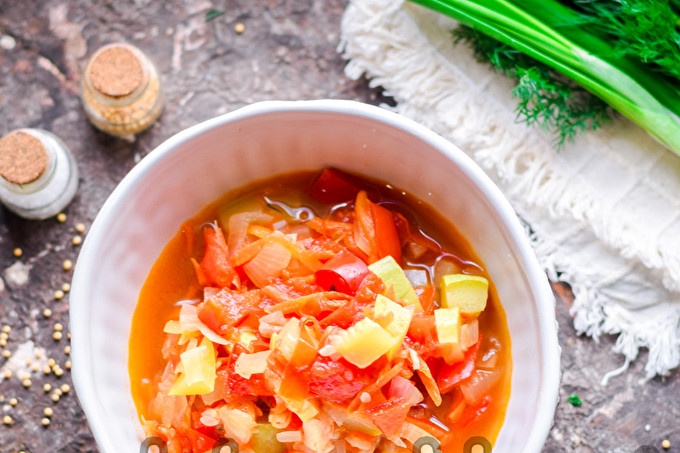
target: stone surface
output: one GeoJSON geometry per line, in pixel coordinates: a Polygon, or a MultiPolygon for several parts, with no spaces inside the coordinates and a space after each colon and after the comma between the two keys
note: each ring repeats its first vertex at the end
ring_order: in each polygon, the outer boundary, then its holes
{"type": "MultiPolygon", "coordinates": [[[[2,376],[10,361],[0,356],[0,416],[9,415],[14,420],[11,426],[0,425],[0,453],[31,452],[96,452],[96,447],[74,392],[63,395],[56,404],[42,388],[46,382],[54,388],[71,381],[64,349],[68,342],[66,336],[58,342],[53,339],[55,322],[68,327],[68,295],[57,301],[53,292],[71,279],[71,271],[62,270],[63,259],[76,260],[79,248],[71,244],[77,222],[89,226],[115,184],[149,151],[175,133],[198,122],[258,100],[333,98],[353,99],[375,104],[390,101],[363,81],[351,82],[342,75],[344,63],[337,53],[339,24],[346,1],[296,0],[206,1],[196,0],[93,2],[86,0],[0,0],[0,134],[21,127],[40,127],[57,133],[77,157],[81,171],[80,190],[66,211],[68,218],[63,224],[52,218],[41,222],[25,221],[0,208],[0,324],[13,327],[4,350],[32,355],[31,364],[12,362],[13,377],[6,381],[2,376]],[[101,45],[122,39],[138,46],[154,60],[160,70],[167,97],[167,108],[158,123],[132,143],[111,138],[89,126],[78,96],[80,72],[88,55],[101,45]],[[41,371],[47,358],[52,358],[65,370],[62,378],[41,371]],[[49,428],[42,427],[43,409],[48,406],[54,409],[49,428]],[[212,8],[223,8],[225,14],[206,22],[204,13],[212,8]],[[24,389],[19,378],[22,373],[30,373],[32,385],[24,389]],[[235,32],[237,22],[246,26],[242,35],[235,32]],[[17,246],[24,252],[19,259],[12,254],[17,246]],[[7,401],[16,397],[19,403],[13,408],[7,401]],[[48,319],[42,314],[46,307],[53,313],[48,319]],[[35,363],[40,371],[31,371],[35,363]]],[[[599,384],[604,373],[620,366],[623,360],[610,352],[615,340],[606,336],[598,342],[575,335],[568,312],[571,296],[568,289],[555,285],[563,370],[561,400],[544,452],[633,452],[644,444],[660,449],[663,438],[671,440],[671,451],[680,451],[680,379],[677,372],[668,378],[642,382],[644,353],[629,371],[603,387],[599,384]],[[584,401],[582,407],[572,407],[565,399],[574,392],[584,401]]]]}

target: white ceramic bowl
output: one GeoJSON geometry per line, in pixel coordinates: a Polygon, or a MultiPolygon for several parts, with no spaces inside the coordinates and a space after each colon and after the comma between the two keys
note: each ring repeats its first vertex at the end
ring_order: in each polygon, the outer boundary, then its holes
{"type": "Polygon", "coordinates": [[[143,283],[157,257],[183,221],[195,215],[204,206],[227,191],[257,179],[290,171],[335,166],[388,181],[424,200],[454,222],[472,244],[495,283],[507,316],[512,344],[513,371],[507,416],[493,449],[494,453],[539,453],[550,428],[558,399],[559,358],[553,294],[512,208],[492,181],[458,148],[426,128],[395,113],[356,102],[323,100],[290,102],[262,102],[232,112],[187,129],[166,141],[135,166],[109,197],[92,226],[80,254],[75,271],[70,307],[74,385],[99,447],[103,453],[138,452],[143,434],[130,393],[128,366],[128,342],[132,315],[143,283]]]}

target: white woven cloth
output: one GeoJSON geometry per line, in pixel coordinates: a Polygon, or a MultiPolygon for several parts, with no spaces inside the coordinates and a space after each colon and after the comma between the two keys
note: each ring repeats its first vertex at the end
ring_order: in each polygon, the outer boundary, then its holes
{"type": "Polygon", "coordinates": [[[535,128],[515,123],[515,102],[510,93],[512,82],[473,58],[471,50],[463,45],[453,46],[450,32],[456,22],[408,2],[389,0],[351,0],[343,16],[340,51],[347,60],[346,75],[354,80],[366,74],[373,86],[382,86],[397,102],[396,110],[443,135],[471,156],[506,194],[520,217],[530,226],[535,251],[550,278],[570,283],[576,298],[571,309],[576,330],[596,338],[604,333],[618,335],[614,350],[623,355],[621,369],[603,375],[603,381],[627,368],[642,347],[650,350],[645,367],[647,378],[666,374],[680,364],[680,157],[662,147],[632,123],[622,119],[599,131],[581,136],[576,142],[556,151],[552,138],[535,128]]]}

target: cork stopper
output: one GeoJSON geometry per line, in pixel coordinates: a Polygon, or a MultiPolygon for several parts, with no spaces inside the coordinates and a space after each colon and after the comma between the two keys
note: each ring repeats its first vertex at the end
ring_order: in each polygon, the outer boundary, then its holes
{"type": "Polygon", "coordinates": [[[6,135],[0,139],[0,175],[11,183],[20,185],[30,183],[38,179],[46,169],[48,164],[48,155],[44,146],[40,140],[32,135],[21,131],[13,131],[6,135]]]}
{"type": "Polygon", "coordinates": [[[94,89],[107,96],[114,97],[121,97],[129,95],[135,91],[143,82],[144,76],[142,64],[136,54],[126,47],[119,45],[114,45],[103,50],[97,55],[91,63],[89,71],[89,78],[94,89]]]}

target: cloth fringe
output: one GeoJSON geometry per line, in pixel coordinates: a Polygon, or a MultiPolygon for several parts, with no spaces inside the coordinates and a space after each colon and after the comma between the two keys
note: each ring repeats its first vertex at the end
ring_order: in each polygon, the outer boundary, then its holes
{"type": "MultiPolygon", "coordinates": [[[[569,282],[576,298],[571,309],[576,330],[597,339],[602,333],[618,335],[614,351],[625,356],[624,370],[642,347],[650,349],[645,368],[647,378],[668,373],[680,364],[680,201],[672,196],[680,192],[680,160],[625,120],[617,120],[610,127],[585,135],[558,152],[547,134],[515,122],[514,102],[510,94],[511,82],[475,61],[469,48],[452,45],[450,33],[456,22],[407,2],[388,0],[352,0],[343,17],[341,42],[338,49],[348,61],[344,73],[352,79],[368,76],[372,87],[382,86],[397,102],[396,111],[438,132],[469,154],[502,189],[521,218],[531,225],[531,239],[538,257],[551,280],[569,282]]],[[[606,374],[604,382],[617,373],[606,374]]]]}

